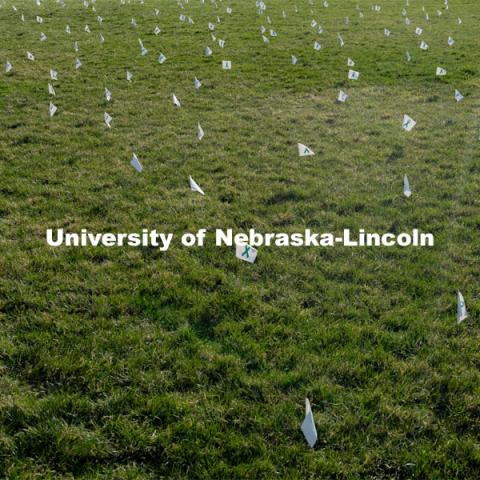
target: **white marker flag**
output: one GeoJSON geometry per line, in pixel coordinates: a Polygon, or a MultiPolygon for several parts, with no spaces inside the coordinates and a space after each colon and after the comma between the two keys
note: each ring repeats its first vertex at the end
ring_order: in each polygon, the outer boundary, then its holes
{"type": "Polygon", "coordinates": [[[9,73],[13,68],[12,64],[7,60],[5,64],[5,73],[9,73]]]}
{"type": "Polygon", "coordinates": [[[223,70],[231,70],[232,66],[231,61],[227,60],[223,60],[222,62],[222,66],[223,70]]]}
{"type": "Polygon", "coordinates": [[[429,46],[425,41],[422,41],[420,45],[420,49],[424,50],[424,51],[428,50],[429,46]]]}
{"type": "Polygon", "coordinates": [[[143,169],[143,167],[140,163],[135,153],[133,153],[133,157],[130,163],[134,167],[137,172],[141,173],[143,169]]]}
{"type": "Polygon", "coordinates": [[[236,244],[236,257],[242,260],[252,264],[255,262],[257,255],[257,250],[253,247],[247,244],[236,244]]]}
{"type": "Polygon", "coordinates": [[[198,140],[202,140],[204,136],[204,132],[200,124],[198,122],[197,131],[197,136],[198,140]]]}
{"type": "Polygon", "coordinates": [[[338,97],[338,101],[344,103],[345,103],[348,98],[348,96],[344,91],[340,90],[338,97]]]}
{"type": "Polygon", "coordinates": [[[54,104],[50,102],[49,109],[49,116],[52,117],[54,116],[57,110],[57,108],[54,104]]]}
{"type": "Polygon", "coordinates": [[[313,448],[317,441],[318,437],[315,425],[311,408],[309,400],[306,397],[305,402],[305,417],[303,422],[301,426],[301,429],[310,447],[313,448]]]}
{"type": "Polygon", "coordinates": [[[404,182],[403,191],[404,195],[408,198],[412,195],[412,193],[407,175],[404,175],[404,182]]]}
{"type": "Polygon", "coordinates": [[[111,128],[111,123],[113,119],[112,118],[107,112],[104,112],[104,121],[108,128],[111,128]]]}
{"type": "Polygon", "coordinates": [[[105,99],[109,102],[110,102],[112,98],[112,95],[110,91],[106,88],[105,89],[104,93],[105,99]]]}
{"type": "Polygon", "coordinates": [[[459,324],[463,322],[467,317],[468,319],[468,314],[465,303],[464,298],[461,292],[459,290],[457,293],[457,324],[459,324]]]}
{"type": "Polygon", "coordinates": [[[58,80],[58,72],[51,69],[50,72],[50,78],[53,80],[58,80]]]}
{"type": "Polygon", "coordinates": [[[350,58],[348,58],[347,62],[347,66],[351,67],[355,66],[355,62],[350,58]]]}
{"type": "Polygon", "coordinates": [[[408,132],[409,132],[415,127],[416,123],[416,121],[414,120],[409,116],[405,114],[404,117],[402,127],[408,132]]]}
{"type": "Polygon", "coordinates": [[[297,145],[298,151],[298,155],[301,157],[314,155],[314,152],[308,147],[303,144],[299,143],[297,145]]]}
{"type": "Polygon", "coordinates": [[[449,37],[448,40],[448,42],[447,42],[449,46],[453,46],[455,42],[453,38],[451,37],[449,37]]]}
{"type": "Polygon", "coordinates": [[[174,93],[173,95],[172,93],[172,97],[174,105],[178,107],[181,107],[181,103],[180,102],[174,93]]]}
{"type": "Polygon", "coordinates": [[[189,184],[192,191],[197,192],[203,195],[205,195],[203,191],[200,187],[193,179],[190,175],[189,177],[189,184]]]}
{"type": "Polygon", "coordinates": [[[353,80],[358,80],[360,73],[356,71],[352,70],[349,70],[348,75],[348,79],[353,80]]]}
{"type": "Polygon", "coordinates": [[[195,76],[194,83],[195,90],[196,88],[197,90],[201,88],[202,84],[195,76]]]}
{"type": "Polygon", "coordinates": [[[31,61],[34,61],[35,59],[34,55],[30,52],[27,51],[27,59],[31,61]]]}
{"type": "Polygon", "coordinates": [[[415,31],[415,32],[418,36],[422,35],[423,31],[423,29],[419,27],[417,27],[415,31]]]}
{"type": "Polygon", "coordinates": [[[297,57],[293,55],[291,57],[291,61],[292,65],[296,65],[298,61],[297,57]]]}
{"type": "Polygon", "coordinates": [[[50,95],[54,96],[56,95],[53,87],[49,82],[48,86],[48,90],[50,95]]]}
{"type": "Polygon", "coordinates": [[[314,49],[317,51],[321,50],[321,44],[316,41],[314,43],[314,49]]]}
{"type": "Polygon", "coordinates": [[[447,70],[441,67],[437,67],[436,71],[436,75],[439,76],[445,76],[447,74],[447,70]]]}
{"type": "Polygon", "coordinates": [[[159,63],[162,64],[166,61],[167,58],[166,57],[163,53],[161,53],[158,60],[159,63]]]}
{"type": "Polygon", "coordinates": [[[459,102],[463,100],[464,98],[463,96],[460,92],[460,91],[456,89],[455,92],[455,98],[457,102],[459,102]]]}
{"type": "Polygon", "coordinates": [[[127,81],[131,82],[133,78],[133,74],[127,70],[126,74],[127,76],[127,81]]]}
{"type": "Polygon", "coordinates": [[[46,37],[45,33],[41,32],[40,35],[40,41],[42,41],[42,42],[47,40],[47,35],[46,37]]]}
{"type": "Polygon", "coordinates": [[[81,62],[77,57],[75,65],[75,69],[77,69],[77,70],[81,68],[82,67],[82,63],[81,62]]]}
{"type": "Polygon", "coordinates": [[[210,56],[212,55],[212,51],[210,47],[206,47],[205,50],[205,56],[209,57],[210,56]]]}

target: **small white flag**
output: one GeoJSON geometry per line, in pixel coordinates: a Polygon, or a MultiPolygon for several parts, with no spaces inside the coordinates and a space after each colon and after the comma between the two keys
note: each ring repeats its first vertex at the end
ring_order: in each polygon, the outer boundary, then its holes
{"type": "Polygon", "coordinates": [[[403,192],[406,197],[409,198],[412,194],[409,182],[407,175],[404,175],[404,179],[403,192]]]}
{"type": "Polygon", "coordinates": [[[140,163],[138,158],[135,153],[133,153],[133,157],[130,163],[134,167],[137,172],[141,173],[143,169],[143,167],[140,163]]]}
{"type": "Polygon", "coordinates": [[[340,90],[338,97],[338,101],[342,103],[345,103],[348,98],[348,96],[344,91],[340,90]]]}
{"type": "Polygon", "coordinates": [[[436,71],[436,75],[439,76],[445,76],[447,74],[447,70],[441,67],[437,67],[436,71]]]}
{"type": "Polygon", "coordinates": [[[166,57],[163,53],[161,53],[158,60],[159,63],[162,64],[166,61],[167,58],[166,57]]]}
{"type": "Polygon", "coordinates": [[[89,26],[87,25],[86,24],[84,29],[86,33],[90,33],[91,32],[89,26]]]}
{"type": "Polygon", "coordinates": [[[131,82],[133,78],[133,74],[127,70],[126,74],[127,76],[127,81],[131,82]]]}
{"type": "Polygon", "coordinates": [[[181,107],[181,103],[180,102],[174,93],[173,95],[172,93],[172,97],[174,105],[178,107],[181,107]]]}
{"type": "Polygon", "coordinates": [[[50,78],[53,80],[58,80],[58,72],[51,69],[50,72],[50,78]]]}
{"type": "Polygon", "coordinates": [[[220,40],[219,38],[218,43],[221,48],[224,48],[225,44],[225,40],[221,39],[220,40]]]}
{"type": "Polygon", "coordinates": [[[69,25],[67,25],[65,29],[65,30],[67,34],[71,34],[71,30],[69,25]]]}
{"type": "Polygon", "coordinates": [[[99,34],[100,43],[102,43],[102,45],[105,41],[105,39],[102,33],[99,34]]]}
{"type": "Polygon", "coordinates": [[[73,45],[75,51],[78,52],[79,48],[79,46],[78,41],[75,41],[73,45]]]}
{"type": "Polygon", "coordinates": [[[223,70],[231,70],[232,66],[231,61],[227,60],[223,60],[222,62],[222,66],[223,70]]]}
{"type": "Polygon", "coordinates": [[[424,50],[424,51],[428,50],[429,46],[425,41],[422,41],[420,45],[420,49],[424,50]]]}
{"type": "Polygon", "coordinates": [[[317,51],[321,50],[321,44],[319,42],[315,41],[314,44],[314,49],[317,51]]]}
{"type": "Polygon", "coordinates": [[[298,61],[297,57],[293,55],[291,57],[291,61],[292,65],[296,65],[298,61]]]}
{"type": "Polygon", "coordinates": [[[199,193],[203,195],[205,195],[203,191],[200,187],[193,179],[190,175],[189,177],[189,183],[191,190],[199,193]]]}
{"type": "Polygon", "coordinates": [[[48,86],[48,90],[50,95],[55,96],[56,94],[54,89],[52,85],[49,82],[48,86]]]}
{"type": "Polygon", "coordinates": [[[358,80],[360,73],[357,71],[352,70],[350,69],[348,73],[348,79],[353,80],[358,80]]]}
{"type": "Polygon", "coordinates": [[[417,27],[415,31],[415,32],[418,36],[422,35],[423,31],[423,29],[419,27],[417,27]]]}
{"type": "Polygon", "coordinates": [[[197,136],[198,140],[202,140],[204,136],[204,132],[200,124],[198,122],[197,131],[197,136]]]}
{"type": "Polygon", "coordinates": [[[257,250],[253,247],[247,244],[245,244],[239,243],[241,244],[236,244],[236,257],[242,260],[252,264],[255,262],[257,255],[257,250]]]}
{"type": "Polygon", "coordinates": [[[347,66],[351,67],[355,66],[355,62],[352,59],[348,58],[347,62],[347,66]]]}
{"type": "Polygon", "coordinates": [[[109,102],[111,101],[112,97],[112,95],[110,91],[106,88],[105,87],[104,93],[105,99],[109,102]]]}
{"type": "Polygon", "coordinates": [[[81,61],[77,58],[75,64],[75,69],[77,69],[77,70],[81,68],[82,66],[82,65],[81,61]]]}
{"type": "Polygon", "coordinates": [[[111,128],[112,117],[106,112],[104,112],[104,121],[108,128],[111,128]]]}
{"type": "Polygon", "coordinates": [[[406,54],[406,58],[407,62],[410,62],[412,58],[410,53],[407,51],[406,54]]]}
{"type": "Polygon", "coordinates": [[[458,25],[461,25],[463,22],[461,18],[458,18],[457,21],[458,25]]]}
{"type": "Polygon", "coordinates": [[[195,76],[194,82],[194,86],[196,90],[201,89],[199,88],[203,85],[202,84],[195,76]]]}
{"type": "Polygon", "coordinates": [[[309,400],[306,397],[305,402],[305,417],[303,422],[301,426],[301,429],[309,446],[312,448],[314,447],[317,441],[318,437],[315,425],[311,408],[309,400]]]}
{"type": "Polygon", "coordinates": [[[143,46],[141,46],[141,56],[146,56],[148,53],[148,49],[143,46]]]}
{"type": "Polygon", "coordinates": [[[39,24],[43,23],[43,18],[39,16],[36,16],[36,19],[37,23],[41,23],[39,24]]]}
{"type": "Polygon", "coordinates": [[[27,51],[27,59],[31,61],[34,61],[35,59],[34,55],[30,52],[27,51]]]}
{"type": "Polygon", "coordinates": [[[339,34],[341,33],[337,33],[337,38],[339,42],[340,47],[344,47],[345,43],[341,35],[339,34]]]}
{"type": "Polygon", "coordinates": [[[300,143],[297,144],[298,151],[298,155],[301,157],[314,155],[314,152],[308,147],[300,143]]]}
{"type": "Polygon", "coordinates": [[[456,89],[455,92],[455,98],[457,102],[459,102],[463,100],[464,98],[463,96],[460,92],[460,91],[456,89]]]}
{"type": "Polygon", "coordinates": [[[7,60],[5,64],[5,73],[9,73],[13,68],[12,64],[7,60]]]}
{"type": "Polygon", "coordinates": [[[44,32],[41,32],[40,35],[40,41],[42,41],[42,42],[47,40],[47,37],[44,32]]]}
{"type": "Polygon", "coordinates": [[[459,324],[463,322],[467,317],[468,319],[468,314],[465,303],[464,298],[461,292],[459,290],[457,293],[457,324],[459,324]]]}
{"type": "Polygon", "coordinates": [[[210,47],[206,47],[205,50],[205,56],[209,57],[210,56],[212,55],[212,51],[210,47]]]}
{"type": "Polygon", "coordinates": [[[57,108],[54,104],[50,102],[49,109],[49,116],[52,117],[54,116],[57,110],[57,108]]]}
{"type": "Polygon", "coordinates": [[[154,34],[157,35],[159,35],[161,32],[161,30],[157,25],[154,30],[154,34]]]}
{"type": "Polygon", "coordinates": [[[453,46],[455,42],[453,38],[452,37],[448,37],[448,41],[447,42],[449,46],[453,46]]]}
{"type": "Polygon", "coordinates": [[[416,123],[416,121],[414,120],[409,116],[405,114],[404,117],[402,127],[408,132],[409,132],[415,127],[416,123]]]}
{"type": "Polygon", "coordinates": [[[385,28],[384,30],[384,34],[386,37],[390,37],[391,33],[391,31],[389,29],[385,28]]]}

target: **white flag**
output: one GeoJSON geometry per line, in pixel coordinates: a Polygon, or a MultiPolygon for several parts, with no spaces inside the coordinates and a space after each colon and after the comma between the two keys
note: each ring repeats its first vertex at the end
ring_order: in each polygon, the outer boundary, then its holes
{"type": "Polygon", "coordinates": [[[161,30],[157,25],[154,30],[154,34],[157,35],[159,35],[161,32],[161,30]]]}
{"type": "Polygon", "coordinates": [[[317,52],[318,51],[321,49],[321,44],[316,41],[314,43],[314,48],[317,52]]]}
{"type": "Polygon", "coordinates": [[[406,54],[406,58],[407,62],[410,62],[412,58],[410,53],[407,51],[406,54]]]}
{"type": "Polygon", "coordinates": [[[56,95],[53,87],[49,82],[48,86],[48,90],[50,95],[54,96],[56,95]]]}
{"type": "Polygon", "coordinates": [[[355,62],[350,58],[348,58],[347,62],[347,66],[351,67],[355,66],[355,62]]]}
{"type": "Polygon", "coordinates": [[[449,46],[453,46],[455,42],[453,38],[452,37],[448,37],[448,42],[447,42],[449,46]]]}
{"type": "Polygon", "coordinates": [[[212,51],[210,47],[206,47],[205,50],[205,56],[209,57],[210,56],[212,55],[212,51]]]}
{"type": "Polygon", "coordinates": [[[389,29],[385,28],[384,30],[384,34],[387,38],[388,37],[391,35],[391,31],[389,29]]]}
{"type": "Polygon", "coordinates": [[[131,82],[133,78],[133,74],[127,70],[126,74],[127,76],[127,81],[131,82]]]}
{"type": "Polygon", "coordinates": [[[404,181],[403,192],[406,197],[409,198],[412,194],[409,182],[407,175],[404,175],[404,181]]]}
{"type": "Polygon", "coordinates": [[[50,72],[50,78],[53,80],[58,80],[58,72],[55,71],[51,69],[50,72]]]}
{"type": "Polygon", "coordinates": [[[44,32],[41,32],[40,35],[40,41],[42,41],[42,42],[47,40],[47,37],[44,32]]]}
{"type": "Polygon", "coordinates": [[[203,195],[205,195],[203,191],[200,187],[193,179],[190,175],[189,177],[189,183],[191,190],[199,193],[203,195]]]}
{"type": "Polygon", "coordinates": [[[464,97],[463,96],[460,92],[460,91],[456,89],[455,92],[455,98],[457,102],[458,102],[462,101],[464,97]]]}
{"type": "Polygon", "coordinates": [[[7,60],[5,64],[5,73],[9,73],[13,68],[12,64],[7,60]]]}
{"type": "Polygon", "coordinates": [[[34,61],[35,59],[34,55],[30,52],[27,51],[27,59],[31,61],[34,61]]]}
{"type": "Polygon", "coordinates": [[[57,110],[57,108],[54,104],[50,102],[49,109],[49,116],[52,117],[54,116],[57,110]]]}
{"type": "Polygon", "coordinates": [[[106,88],[105,87],[104,93],[105,99],[109,102],[111,101],[112,97],[112,95],[110,91],[106,88]]]}
{"type": "Polygon", "coordinates": [[[420,45],[420,49],[424,50],[424,51],[428,50],[429,46],[425,41],[422,41],[420,45]]]}
{"type": "Polygon", "coordinates": [[[143,167],[140,163],[135,153],[133,153],[133,157],[130,163],[134,167],[137,172],[141,173],[143,169],[143,167]]]}
{"type": "Polygon", "coordinates": [[[197,131],[197,136],[198,140],[202,140],[204,136],[204,132],[200,124],[198,122],[197,131]]]}
{"type": "Polygon", "coordinates": [[[85,29],[84,27],[85,32],[90,33],[90,29],[88,25],[85,25],[85,29]]]}
{"type": "Polygon", "coordinates": [[[423,31],[423,29],[419,27],[417,27],[415,31],[415,32],[418,36],[422,35],[423,31]]]}
{"type": "Polygon", "coordinates": [[[71,30],[69,25],[67,25],[65,29],[65,30],[67,34],[71,34],[71,30]]]}
{"type": "Polygon", "coordinates": [[[222,66],[223,70],[231,70],[232,66],[231,61],[225,60],[222,61],[222,66]]]}
{"type": "Polygon", "coordinates": [[[82,67],[82,63],[81,62],[77,57],[75,65],[75,69],[77,69],[77,70],[81,68],[82,67]]]}
{"type": "Polygon", "coordinates": [[[249,263],[254,263],[256,259],[257,255],[257,250],[253,247],[247,244],[236,244],[236,257],[249,263]]]}
{"type": "Polygon", "coordinates": [[[309,400],[306,397],[305,402],[305,417],[303,422],[301,426],[301,429],[310,447],[313,448],[317,441],[318,437],[315,425],[311,408],[309,400]]]}
{"type": "Polygon", "coordinates": [[[102,45],[105,41],[105,39],[102,33],[99,34],[100,43],[102,43],[102,45]]]}
{"type": "Polygon", "coordinates": [[[447,70],[441,67],[437,67],[436,71],[436,75],[439,76],[445,76],[447,74],[447,70]]]}
{"type": "Polygon", "coordinates": [[[402,127],[408,132],[409,132],[415,127],[416,123],[411,117],[405,114],[404,117],[402,127]]]}
{"type": "Polygon", "coordinates": [[[301,157],[314,155],[314,152],[308,147],[300,143],[297,144],[298,151],[298,155],[301,157]]]}
{"type": "Polygon", "coordinates": [[[348,75],[348,79],[353,80],[358,80],[360,73],[356,71],[352,70],[349,70],[348,75]]]}
{"type": "Polygon", "coordinates": [[[166,61],[167,58],[166,57],[163,53],[161,53],[158,60],[159,63],[162,64],[166,61]]]}
{"type": "Polygon", "coordinates": [[[199,90],[202,85],[200,81],[201,80],[198,80],[195,76],[194,83],[194,85],[195,89],[199,90]]]}
{"type": "Polygon", "coordinates": [[[108,128],[111,128],[112,117],[106,112],[104,112],[104,121],[108,128]]]}
{"type": "Polygon", "coordinates": [[[340,47],[344,47],[345,43],[341,35],[339,34],[341,33],[337,33],[337,38],[339,42],[340,47]]]}
{"type": "Polygon", "coordinates": [[[348,98],[348,96],[344,91],[340,90],[338,97],[338,101],[344,103],[345,103],[348,98]]]}
{"type": "Polygon", "coordinates": [[[291,57],[291,61],[292,65],[296,65],[298,61],[297,57],[293,55],[291,57]]]}
{"type": "Polygon", "coordinates": [[[181,107],[181,103],[180,102],[174,93],[173,95],[172,93],[172,97],[174,105],[178,107],[181,107]]]}
{"type": "Polygon", "coordinates": [[[461,292],[459,290],[457,293],[457,324],[459,324],[463,322],[467,317],[468,319],[468,314],[465,303],[464,298],[461,292]]]}

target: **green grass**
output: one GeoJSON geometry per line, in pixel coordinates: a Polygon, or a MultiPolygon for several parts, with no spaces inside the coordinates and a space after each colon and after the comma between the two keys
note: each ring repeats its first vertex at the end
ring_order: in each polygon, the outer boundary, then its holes
{"type": "Polygon", "coordinates": [[[38,8],[32,0],[5,1],[0,11],[0,61],[10,60],[15,70],[0,74],[0,369],[0,474],[7,479],[287,478],[312,479],[476,479],[480,468],[479,280],[480,86],[480,6],[477,0],[452,0],[448,12],[440,0],[411,1],[409,28],[402,21],[403,0],[383,1],[381,13],[372,13],[370,0],[331,0],[328,10],[319,2],[271,0],[266,5],[272,24],[256,13],[255,1],[189,2],[182,11],[175,1],[132,3],[98,0],[95,13],[78,1],[66,1],[66,6],[47,0],[38,8]],[[47,227],[74,230],[125,232],[154,228],[177,235],[200,228],[292,232],[312,230],[340,232],[344,228],[402,232],[416,228],[436,234],[436,245],[433,249],[261,248],[254,266],[237,260],[232,248],[216,248],[210,239],[205,248],[183,248],[176,241],[167,253],[149,248],[49,248],[44,240],[47,227]],[[310,451],[300,430],[306,395],[311,401],[320,439],[310,451]],[[58,70],[56,117],[48,119],[49,68],[58,70]],[[471,317],[458,328],[456,324],[456,289],[464,294],[471,317]],[[347,82],[347,57],[353,58],[361,75],[359,82],[347,82]],[[223,50],[213,44],[207,25],[220,17],[215,34],[227,42],[223,50]],[[414,27],[422,26],[431,50],[422,53],[414,27]],[[419,123],[409,135],[400,128],[405,112],[419,123]],[[296,142],[308,144],[317,155],[299,159],[296,142]],[[276,30],[278,37],[263,45],[260,25],[276,30]],[[205,189],[206,197],[189,192],[189,174],[205,189]],[[409,175],[414,197],[402,196],[402,175],[409,175]],[[145,169],[138,175],[128,163],[135,151],[145,169]],[[340,88],[351,96],[343,106],[335,102],[340,88]],[[114,117],[111,131],[102,123],[105,109],[114,117]],[[317,36],[309,24],[314,17],[326,32],[317,36]],[[195,138],[197,121],[206,132],[201,143],[195,138]],[[113,102],[106,105],[103,96],[105,86],[113,93],[113,102]],[[452,96],[457,87],[466,97],[459,105],[452,96]],[[447,77],[435,78],[437,65],[448,69],[447,77]],[[193,25],[178,22],[181,12],[195,20],[193,25]],[[232,72],[221,70],[222,59],[232,60],[232,72]],[[183,102],[181,110],[172,106],[172,92],[183,102]],[[335,36],[340,31],[347,45],[341,50],[335,36]],[[139,37],[150,53],[140,58],[139,37]],[[198,92],[192,87],[195,75],[204,85],[198,92]],[[206,45],[214,49],[213,58],[202,55],[206,45]],[[77,55],[84,65],[79,72],[73,68],[77,55]],[[131,85],[126,80],[126,69],[136,74],[131,85]],[[156,62],[161,51],[168,57],[164,65],[156,62]],[[422,4],[430,14],[430,23],[423,20],[422,4]],[[320,53],[312,50],[315,39],[323,45],[320,53]],[[26,59],[27,49],[36,55],[35,63],[26,59]],[[34,22],[37,13],[45,18],[43,26],[34,22]],[[289,62],[292,53],[300,59],[296,67],[289,62]],[[446,46],[449,34],[457,41],[453,47],[446,46]],[[163,33],[152,35],[157,23],[163,33]],[[385,26],[394,33],[384,38],[385,26]],[[39,42],[41,30],[49,39],[39,42]],[[404,61],[408,49],[413,62],[404,61]]]}

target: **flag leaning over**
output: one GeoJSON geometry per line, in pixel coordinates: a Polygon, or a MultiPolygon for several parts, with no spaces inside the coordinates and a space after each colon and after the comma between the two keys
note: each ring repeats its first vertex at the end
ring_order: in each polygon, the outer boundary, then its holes
{"type": "Polygon", "coordinates": [[[307,397],[305,400],[305,417],[303,422],[301,425],[301,429],[309,446],[312,448],[314,447],[317,441],[318,437],[317,432],[314,421],[310,403],[307,397]]]}

